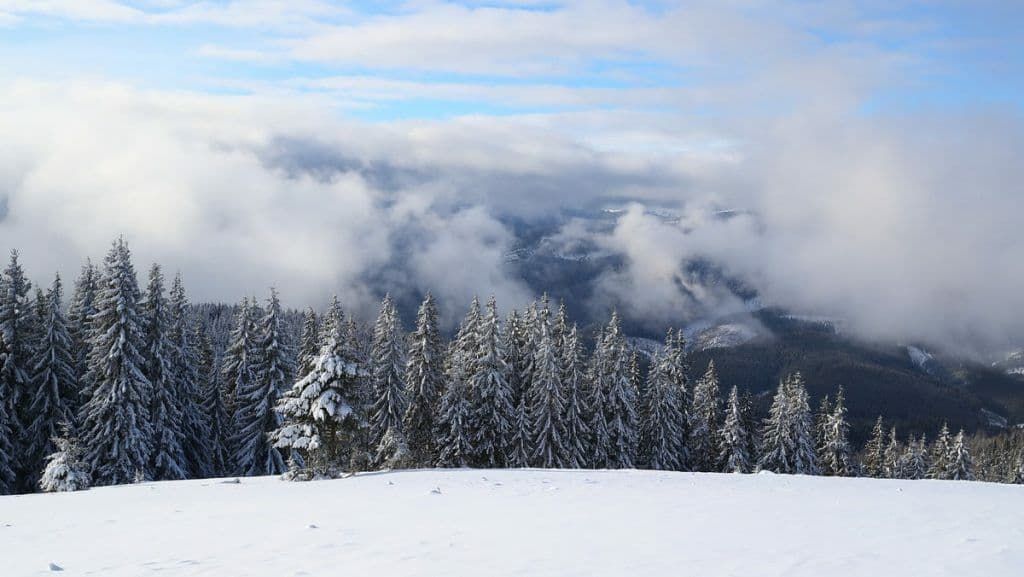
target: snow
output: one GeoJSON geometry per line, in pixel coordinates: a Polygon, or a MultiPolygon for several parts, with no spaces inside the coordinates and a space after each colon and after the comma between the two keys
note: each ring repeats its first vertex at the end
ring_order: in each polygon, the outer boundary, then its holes
{"type": "Polygon", "coordinates": [[[907,346],[906,348],[910,358],[915,365],[923,369],[925,368],[927,364],[933,361],[933,356],[920,348],[913,346],[907,346]]]}
{"type": "Polygon", "coordinates": [[[707,350],[717,348],[728,348],[740,346],[758,337],[759,333],[754,327],[737,323],[726,323],[709,328],[700,332],[696,337],[694,347],[700,350],[707,350]]]}
{"type": "Polygon", "coordinates": [[[761,330],[754,326],[740,322],[731,322],[713,323],[709,321],[699,321],[690,324],[683,330],[689,343],[689,348],[693,350],[708,350],[718,348],[726,348],[737,347],[753,340],[762,334],[761,330]]]}
{"type": "Polygon", "coordinates": [[[1004,354],[994,361],[991,366],[996,369],[1005,371],[1006,374],[1012,376],[1024,376],[1024,349],[1015,349],[1004,354]]]}
{"type": "Polygon", "coordinates": [[[652,359],[665,348],[662,342],[652,339],[640,337],[625,337],[629,347],[648,359],[652,359]]]}
{"type": "Polygon", "coordinates": [[[843,319],[822,315],[798,314],[785,314],[782,318],[810,325],[816,325],[822,328],[831,330],[835,334],[841,334],[846,323],[843,319]]]}
{"type": "Polygon", "coordinates": [[[1024,487],[964,482],[849,479],[779,475],[728,475],[627,471],[482,470],[435,470],[362,474],[342,480],[289,483],[273,478],[244,478],[237,484],[216,480],[162,482],[94,489],[86,492],[0,497],[0,546],[4,577],[44,575],[60,567],[65,575],[139,576],[159,571],[160,575],[256,576],[336,575],[419,576],[585,576],[662,575],[819,577],[945,575],[1016,576],[1024,563],[1024,487]]]}
{"type": "Polygon", "coordinates": [[[990,427],[999,428],[1005,428],[1009,426],[1009,422],[1007,418],[992,411],[984,408],[979,411],[990,427]]]}

